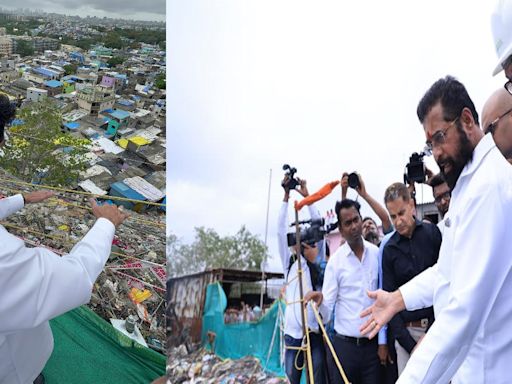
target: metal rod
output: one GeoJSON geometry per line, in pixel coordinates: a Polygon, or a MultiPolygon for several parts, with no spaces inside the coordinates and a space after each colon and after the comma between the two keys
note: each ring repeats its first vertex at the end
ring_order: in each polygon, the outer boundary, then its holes
{"type": "MultiPolygon", "coordinates": [[[[269,176],[269,185],[268,189],[267,206],[266,219],[265,232],[265,236],[264,240],[265,246],[268,250],[267,245],[268,225],[269,215],[270,195],[271,191],[271,187],[272,169],[270,169],[269,176]]],[[[265,278],[265,273],[264,273],[266,262],[267,264],[267,253],[266,251],[265,256],[265,257],[261,265],[262,276],[262,280],[266,279],[265,278]]],[[[260,307],[263,311],[263,303],[264,289],[263,284],[261,288],[260,299],[260,307]]]]}
{"type": "MultiPolygon", "coordinates": [[[[306,339],[306,357],[305,362],[307,383],[312,384],[314,383],[312,362],[311,357],[310,342],[309,337],[309,333],[307,329],[306,316],[306,307],[301,305],[301,312],[303,335],[306,339]]],[[[298,267],[297,268],[297,273],[299,276],[299,286],[300,300],[303,301],[304,299],[303,284],[303,279],[302,277],[303,273],[301,259],[301,247],[300,230],[298,216],[298,211],[299,210],[295,209],[296,237],[296,251],[298,267]]]]}

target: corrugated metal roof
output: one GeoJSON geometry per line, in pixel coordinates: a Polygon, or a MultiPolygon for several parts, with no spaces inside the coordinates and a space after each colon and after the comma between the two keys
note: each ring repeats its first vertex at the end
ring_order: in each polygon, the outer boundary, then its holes
{"type": "Polygon", "coordinates": [[[145,197],[148,201],[155,202],[162,199],[166,195],[154,186],[144,179],[138,176],[134,176],[136,177],[127,178],[122,181],[128,186],[145,197]]]}

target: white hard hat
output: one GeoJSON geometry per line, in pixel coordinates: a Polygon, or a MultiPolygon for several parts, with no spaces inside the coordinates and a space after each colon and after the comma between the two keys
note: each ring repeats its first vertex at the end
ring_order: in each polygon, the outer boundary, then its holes
{"type": "Polygon", "coordinates": [[[498,0],[491,16],[491,21],[492,31],[495,48],[498,58],[498,62],[496,67],[493,72],[493,76],[497,74],[503,70],[502,64],[512,53],[512,0],[498,0]]]}

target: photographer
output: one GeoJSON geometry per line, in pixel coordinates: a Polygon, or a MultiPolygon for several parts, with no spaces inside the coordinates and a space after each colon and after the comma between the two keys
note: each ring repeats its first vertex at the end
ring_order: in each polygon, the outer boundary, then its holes
{"type": "MultiPolygon", "coordinates": [[[[320,246],[316,244],[310,245],[303,243],[299,246],[292,246],[293,256],[288,247],[287,234],[287,218],[288,202],[290,194],[290,176],[286,175],[282,183],[284,190],[284,197],[278,220],[278,247],[286,280],[286,289],[285,294],[286,298],[285,323],[284,329],[286,346],[298,347],[302,345],[303,334],[299,282],[297,276],[298,267],[297,252],[302,252],[301,265],[303,271],[302,282],[304,295],[315,289],[321,289],[321,283],[318,278],[320,274],[316,262],[320,246]]],[[[325,383],[325,354],[322,336],[319,332],[319,327],[312,310],[308,308],[307,317],[307,328],[309,332],[313,365],[314,379],[315,383],[325,383]]],[[[285,349],[285,372],[291,384],[299,384],[302,372],[296,368],[304,365],[304,353],[296,349],[285,349]]],[[[306,185],[306,180],[294,179],[299,185],[297,192],[304,197],[309,195],[306,185]]],[[[312,220],[321,218],[319,211],[311,204],[308,208],[312,220]]]]}
{"type": "MultiPolygon", "coordinates": [[[[375,200],[367,191],[363,180],[360,174],[356,173],[349,174],[345,172],[342,177],[341,182],[342,195],[341,196],[342,200],[346,199],[348,189],[350,180],[351,186],[368,204],[377,215],[381,221],[383,234],[390,233],[393,229],[390,219],[384,207],[375,200]]],[[[364,239],[378,246],[379,246],[381,239],[376,223],[372,218],[367,217],[363,219],[363,226],[362,233],[364,239]]]]}

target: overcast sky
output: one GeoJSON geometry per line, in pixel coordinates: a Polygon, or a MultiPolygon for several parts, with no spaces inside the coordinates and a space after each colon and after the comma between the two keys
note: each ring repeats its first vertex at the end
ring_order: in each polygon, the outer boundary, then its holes
{"type": "Polygon", "coordinates": [[[0,0],[0,7],[11,10],[18,8],[36,10],[42,10],[49,13],[53,12],[62,14],[77,15],[82,17],[91,16],[156,21],[165,21],[165,0],[150,0],[146,1],[134,0],[24,0],[21,2],[15,2],[12,0],[0,0]]]}
{"type": "MultiPolygon", "coordinates": [[[[402,181],[404,169],[411,153],[423,149],[425,138],[416,114],[417,103],[434,81],[450,73],[465,84],[479,112],[488,96],[505,82],[503,74],[491,77],[496,61],[490,26],[491,1],[333,1],[199,1],[189,0],[172,2],[167,10],[170,48],[168,83],[168,190],[170,201],[168,212],[168,230],[187,242],[192,242],[195,226],[212,227],[223,236],[233,234],[243,225],[264,240],[269,174],[272,169],[268,246],[272,255],[269,269],[280,270],[276,242],[276,221],[283,193],[280,183],[283,162],[297,167],[299,177],[306,178],[311,192],[340,177],[343,171],[360,171],[370,193],[381,202],[385,188],[393,182],[402,181]]],[[[322,213],[333,207],[341,193],[339,187],[318,205],[322,213]]],[[[418,200],[432,201],[431,188],[418,189],[418,200]]],[[[439,170],[431,157],[426,164],[434,170],[439,170]]],[[[363,204],[362,214],[376,216],[363,204]]],[[[351,190],[348,197],[355,198],[356,192],[351,190]]]]}

